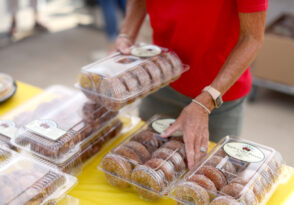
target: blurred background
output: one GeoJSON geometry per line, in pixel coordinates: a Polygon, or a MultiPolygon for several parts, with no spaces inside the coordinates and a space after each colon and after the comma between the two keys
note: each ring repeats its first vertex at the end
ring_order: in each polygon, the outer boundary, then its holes
{"type": "MultiPolygon", "coordinates": [[[[81,67],[106,55],[108,50],[112,47],[124,14],[124,7],[125,1],[120,1],[111,8],[109,4],[110,0],[22,0],[18,0],[18,6],[13,5],[13,0],[0,0],[0,72],[8,73],[15,79],[43,88],[47,87],[53,84],[61,84],[73,86],[81,67]]],[[[267,28],[264,47],[252,67],[254,76],[254,84],[252,92],[248,99],[243,130],[241,137],[273,147],[280,151],[288,164],[294,166],[294,149],[290,146],[294,144],[294,8],[294,0],[269,0],[269,7],[267,21],[267,28]]],[[[147,17],[139,34],[138,42],[151,42],[152,31],[147,17]]]]}

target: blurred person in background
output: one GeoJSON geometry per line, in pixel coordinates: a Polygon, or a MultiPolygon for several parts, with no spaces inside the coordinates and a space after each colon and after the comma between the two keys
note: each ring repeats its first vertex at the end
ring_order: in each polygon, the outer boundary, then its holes
{"type": "Polygon", "coordinates": [[[250,92],[252,79],[250,73],[249,66],[256,56],[263,43],[266,15],[266,11],[268,7],[268,0],[214,0],[213,2],[190,0],[129,0],[127,6],[127,14],[116,42],[116,50],[126,54],[130,52],[129,47],[133,45],[137,36],[142,23],[148,12],[153,30],[153,40],[154,44],[171,49],[176,52],[184,63],[190,65],[190,70],[183,74],[177,81],[142,100],[139,110],[140,116],[145,120],[157,113],[163,113],[177,118],[176,122],[163,133],[161,137],[166,137],[178,130],[182,131],[184,138],[189,168],[207,152],[209,139],[216,142],[226,135],[240,136],[244,109],[245,96],[250,92]]]}
{"type": "MultiPolygon", "coordinates": [[[[119,9],[122,13],[124,17],[126,10],[126,8],[127,0],[96,0],[97,5],[100,5],[102,10],[104,22],[105,30],[107,36],[108,44],[108,50],[113,50],[114,46],[114,43],[117,37],[119,32],[118,25],[118,13],[119,9]]],[[[91,59],[96,60],[104,57],[109,53],[104,50],[100,50],[94,51],[91,55],[91,59]]]]}
{"type": "MultiPolygon", "coordinates": [[[[19,0],[7,0],[6,3],[7,7],[7,11],[11,16],[12,18],[8,35],[11,37],[17,32],[17,13],[19,10],[20,4],[19,0]]],[[[39,31],[48,31],[48,29],[41,23],[39,19],[38,6],[38,0],[30,0],[29,3],[30,3],[29,6],[33,9],[34,13],[34,29],[38,30],[39,31]]]]}
{"type": "Polygon", "coordinates": [[[99,5],[101,6],[103,14],[103,16],[105,24],[105,29],[109,42],[114,42],[116,39],[118,35],[118,23],[117,9],[120,9],[123,14],[124,15],[125,15],[126,7],[127,0],[96,0],[99,5]]]}

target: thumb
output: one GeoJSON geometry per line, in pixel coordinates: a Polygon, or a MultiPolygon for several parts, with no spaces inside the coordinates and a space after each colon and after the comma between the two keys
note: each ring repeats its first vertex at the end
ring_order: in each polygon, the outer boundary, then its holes
{"type": "Polygon", "coordinates": [[[176,122],[172,124],[169,128],[164,131],[165,132],[161,134],[161,137],[166,138],[170,136],[172,134],[177,131],[181,128],[180,124],[177,120],[176,122]]]}

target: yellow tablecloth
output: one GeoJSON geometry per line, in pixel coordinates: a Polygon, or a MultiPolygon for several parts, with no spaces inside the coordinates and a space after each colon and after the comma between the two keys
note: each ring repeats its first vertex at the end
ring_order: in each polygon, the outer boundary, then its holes
{"type": "Polygon", "coordinates": [[[0,104],[0,116],[9,111],[15,107],[23,103],[33,97],[42,92],[42,89],[36,87],[22,82],[20,82],[18,80],[17,85],[18,87],[16,92],[14,96],[5,102],[0,104]]]}
{"type": "MultiPolygon", "coordinates": [[[[113,187],[108,184],[104,175],[100,170],[96,170],[98,165],[105,154],[122,140],[137,129],[142,124],[139,124],[134,130],[120,137],[112,144],[108,144],[94,157],[85,165],[82,172],[78,177],[79,184],[68,194],[79,199],[81,205],[111,205],[115,204],[118,205],[124,205],[162,204],[175,204],[171,199],[162,199],[155,202],[150,202],[142,200],[138,195],[130,191],[126,191],[113,187]]],[[[279,185],[266,205],[276,205],[280,204],[285,205],[294,205],[294,172],[291,167],[286,167],[291,173],[289,179],[279,185]]],[[[18,82],[18,90],[15,96],[11,99],[3,104],[0,104],[0,115],[1,115],[41,92],[41,89],[29,85],[24,83],[18,82]]],[[[212,148],[213,144],[210,145],[212,148]]]]}

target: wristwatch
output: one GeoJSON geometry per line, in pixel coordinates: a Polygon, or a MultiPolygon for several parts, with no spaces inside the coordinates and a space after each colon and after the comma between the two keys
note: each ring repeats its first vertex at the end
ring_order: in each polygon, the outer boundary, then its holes
{"type": "Polygon", "coordinates": [[[221,93],[217,90],[211,86],[207,86],[201,91],[204,92],[208,92],[211,96],[214,102],[215,108],[219,108],[223,103],[222,96],[221,98],[221,93]]]}

